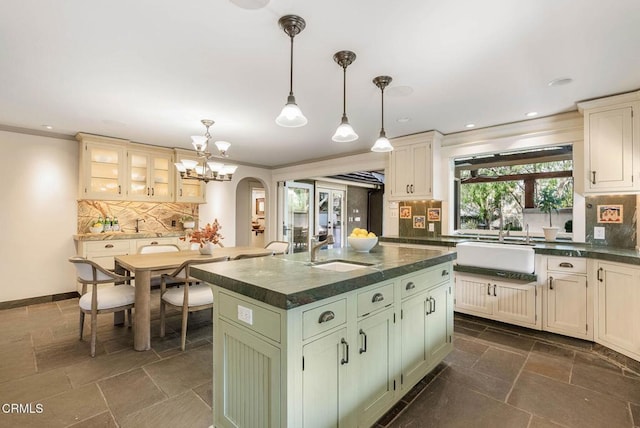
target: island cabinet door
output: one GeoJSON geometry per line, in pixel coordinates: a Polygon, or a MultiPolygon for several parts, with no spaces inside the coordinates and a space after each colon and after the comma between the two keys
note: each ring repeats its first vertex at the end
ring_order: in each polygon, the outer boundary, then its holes
{"type": "Polygon", "coordinates": [[[214,377],[221,376],[225,381],[214,382],[216,389],[214,393],[215,401],[215,426],[219,428],[264,427],[277,427],[281,426],[280,395],[281,374],[280,369],[280,350],[272,345],[239,327],[218,318],[216,330],[216,344],[215,348],[214,369],[214,377]]]}
{"type": "Polygon", "coordinates": [[[353,364],[353,352],[358,352],[348,341],[347,328],[343,328],[321,337],[303,346],[302,398],[303,428],[312,428],[353,427],[350,418],[354,417],[348,413],[349,397],[348,372],[353,364]]]}
{"type": "Polygon", "coordinates": [[[393,402],[395,388],[393,374],[394,338],[394,319],[393,308],[389,307],[383,311],[363,318],[358,324],[358,336],[357,350],[353,355],[357,362],[357,396],[359,408],[358,415],[358,427],[371,427],[376,421],[393,402]]]}
{"type": "Polygon", "coordinates": [[[428,355],[426,345],[427,319],[426,315],[428,298],[427,291],[416,295],[403,301],[401,305],[401,338],[402,342],[401,347],[402,362],[401,381],[402,389],[406,389],[410,388],[426,374],[425,371],[428,365],[428,355]]]}
{"type": "Polygon", "coordinates": [[[451,351],[452,345],[452,329],[453,323],[452,316],[453,312],[452,308],[451,289],[450,283],[446,282],[429,291],[427,302],[427,324],[426,339],[427,359],[430,364],[441,361],[451,351]]]}

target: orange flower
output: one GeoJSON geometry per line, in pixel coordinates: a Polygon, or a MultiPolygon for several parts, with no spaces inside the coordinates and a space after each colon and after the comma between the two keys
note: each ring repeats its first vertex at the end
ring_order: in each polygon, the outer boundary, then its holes
{"type": "MultiPolygon", "coordinates": [[[[216,244],[223,238],[219,231],[221,227],[216,218],[212,224],[208,223],[205,227],[199,230],[193,231],[189,237],[191,243],[199,243],[202,248],[206,242],[210,242],[216,244]]],[[[181,238],[179,239],[185,240],[185,238],[181,238]]]]}

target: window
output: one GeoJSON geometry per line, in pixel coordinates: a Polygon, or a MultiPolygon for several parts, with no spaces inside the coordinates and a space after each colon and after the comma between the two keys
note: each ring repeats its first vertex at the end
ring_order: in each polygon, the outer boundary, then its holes
{"type": "Polygon", "coordinates": [[[524,151],[483,155],[456,159],[455,164],[456,188],[456,219],[455,230],[462,231],[480,232],[484,230],[499,230],[522,231],[528,223],[531,233],[542,233],[542,227],[549,224],[549,216],[537,207],[543,189],[550,188],[560,201],[558,212],[552,212],[552,224],[559,227],[561,232],[568,233],[572,232],[573,183],[572,172],[573,166],[571,145],[533,149],[524,151]]]}

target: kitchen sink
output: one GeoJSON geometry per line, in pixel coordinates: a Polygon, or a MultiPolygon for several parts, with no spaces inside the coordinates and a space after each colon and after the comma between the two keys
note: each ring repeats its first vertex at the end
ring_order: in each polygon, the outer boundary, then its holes
{"type": "Polygon", "coordinates": [[[535,251],[531,246],[519,244],[495,243],[473,241],[475,242],[462,242],[456,246],[457,254],[457,264],[463,266],[469,266],[509,271],[523,273],[533,273],[535,269],[535,251]]]}
{"type": "Polygon", "coordinates": [[[345,261],[329,261],[316,264],[312,264],[312,268],[327,270],[337,272],[348,272],[354,270],[361,269],[373,265],[366,263],[360,263],[345,261]]]}

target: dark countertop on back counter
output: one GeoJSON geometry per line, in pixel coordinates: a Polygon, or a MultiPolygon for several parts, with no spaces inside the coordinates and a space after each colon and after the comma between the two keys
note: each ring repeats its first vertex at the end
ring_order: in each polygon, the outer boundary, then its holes
{"type": "Polygon", "coordinates": [[[342,261],[371,264],[365,267],[345,272],[339,272],[311,267],[309,261],[308,252],[268,257],[262,257],[193,266],[190,271],[194,277],[282,309],[291,309],[413,272],[453,260],[456,252],[425,249],[383,246],[377,245],[368,253],[358,253],[348,248],[320,250],[318,263],[329,261],[342,261]]]}
{"type": "MultiPolygon", "coordinates": [[[[640,252],[634,249],[624,249],[580,243],[564,242],[551,243],[547,242],[533,240],[531,244],[537,254],[571,257],[578,257],[625,263],[635,265],[640,265],[640,252]]],[[[437,246],[453,247],[462,242],[474,241],[477,239],[470,237],[448,236],[429,238],[407,238],[395,236],[386,236],[378,238],[380,242],[400,243],[437,246]]],[[[507,239],[504,243],[522,243],[522,239],[518,240],[511,240],[507,239]]],[[[483,240],[483,242],[498,242],[495,240],[483,240]]]]}
{"type": "Polygon", "coordinates": [[[133,239],[153,238],[170,237],[181,237],[185,235],[185,231],[178,231],[174,232],[114,232],[92,233],[77,234],[72,236],[75,241],[101,241],[110,240],[133,239]]]}

